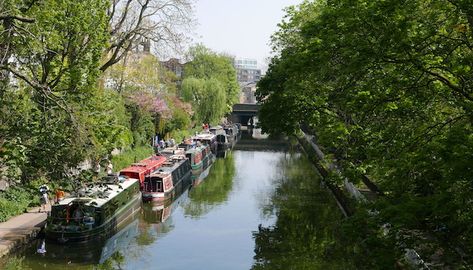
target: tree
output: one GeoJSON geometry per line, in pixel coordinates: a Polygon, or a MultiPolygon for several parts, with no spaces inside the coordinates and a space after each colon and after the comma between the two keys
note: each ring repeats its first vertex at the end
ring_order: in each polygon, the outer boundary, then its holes
{"type": "MultiPolygon", "coordinates": [[[[8,49],[0,52],[3,60],[0,66],[3,76],[2,98],[1,103],[2,107],[1,124],[2,138],[9,142],[9,147],[0,154],[3,161],[7,162],[12,159],[11,151],[16,152],[17,149],[25,149],[21,169],[22,180],[26,181],[40,175],[45,175],[54,180],[64,178],[71,168],[76,166],[103,146],[107,149],[124,142],[118,136],[108,142],[103,141],[97,142],[97,137],[107,141],[109,134],[118,134],[112,129],[100,134],[95,133],[109,123],[103,123],[117,116],[115,109],[93,103],[103,95],[96,83],[100,74],[99,63],[109,36],[106,10],[108,6],[108,0],[98,1],[92,0],[76,2],[51,0],[45,1],[20,1],[10,0],[2,2],[0,19],[3,23],[0,31],[3,36],[0,47],[8,49]],[[14,120],[8,119],[9,115],[15,116],[14,120]],[[22,111],[15,112],[13,108],[18,108],[22,111]],[[110,118],[103,115],[111,113],[110,118]],[[17,129],[19,123],[23,128],[17,129]]],[[[122,132],[123,126],[113,126],[122,132]]]]}
{"type": "Polygon", "coordinates": [[[225,114],[231,111],[232,105],[237,101],[239,94],[239,87],[236,78],[236,72],[229,57],[217,54],[202,45],[197,45],[189,50],[189,56],[192,60],[185,65],[184,72],[185,77],[182,84],[181,94],[184,100],[192,103],[195,111],[194,120],[199,123],[202,122],[218,123],[225,114]]]}
{"type": "Polygon", "coordinates": [[[471,191],[465,184],[471,173],[473,157],[471,149],[472,141],[468,134],[472,133],[473,62],[471,6],[464,1],[357,1],[305,2],[296,8],[290,8],[284,22],[280,24],[280,29],[273,37],[274,56],[267,74],[259,83],[258,99],[263,103],[260,118],[263,129],[272,132],[295,133],[301,124],[307,124],[315,130],[318,142],[342,165],[345,176],[353,177],[362,173],[369,175],[388,192],[387,203],[377,207],[390,209],[380,222],[391,222],[398,226],[411,229],[419,229],[443,238],[436,228],[445,226],[449,228],[448,236],[454,245],[464,245],[469,251],[472,247],[469,240],[459,235],[469,235],[472,213],[464,203],[471,200],[471,191]],[[415,222],[407,222],[408,219],[396,218],[402,212],[416,217],[415,222]],[[411,205],[430,205],[413,209],[411,205]]]}
{"type": "Polygon", "coordinates": [[[200,79],[209,79],[213,78],[219,81],[224,88],[226,95],[226,112],[231,111],[232,105],[238,101],[239,91],[240,91],[236,76],[236,71],[232,63],[232,59],[225,55],[219,55],[202,45],[198,45],[189,49],[189,56],[190,61],[185,65],[184,72],[185,78],[189,78],[192,77],[200,79]]]}
{"type": "Polygon", "coordinates": [[[134,145],[139,146],[148,143],[152,137],[158,133],[163,136],[176,129],[187,129],[189,124],[192,111],[191,105],[184,102],[177,97],[175,84],[171,74],[161,66],[157,58],[153,55],[140,53],[133,54],[129,54],[126,64],[114,66],[105,73],[108,87],[124,96],[127,102],[127,109],[131,116],[131,128],[134,135],[134,145]]]}
{"type": "Polygon", "coordinates": [[[165,53],[167,48],[179,52],[186,38],[185,34],[188,30],[192,21],[192,1],[188,0],[113,0],[107,12],[110,29],[111,40],[107,49],[107,57],[100,68],[103,71],[125,58],[128,53],[135,48],[143,46],[149,52],[152,42],[162,50],[161,53],[165,53]]]}

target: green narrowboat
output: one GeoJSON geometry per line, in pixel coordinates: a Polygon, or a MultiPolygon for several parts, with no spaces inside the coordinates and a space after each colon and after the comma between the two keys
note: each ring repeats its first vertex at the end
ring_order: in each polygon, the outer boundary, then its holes
{"type": "Polygon", "coordinates": [[[140,183],[138,179],[133,179],[119,176],[121,177],[107,177],[104,182],[91,184],[86,187],[81,189],[73,196],[67,198],[52,206],[51,213],[47,220],[45,231],[46,237],[61,243],[70,242],[82,242],[96,239],[108,236],[116,232],[120,225],[135,214],[139,212],[141,205],[140,183]]]}

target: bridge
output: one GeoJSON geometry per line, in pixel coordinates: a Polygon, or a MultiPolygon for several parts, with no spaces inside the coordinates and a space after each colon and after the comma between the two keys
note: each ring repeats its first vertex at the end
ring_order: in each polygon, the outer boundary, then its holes
{"type": "Polygon", "coordinates": [[[229,118],[234,123],[240,123],[244,126],[251,125],[253,125],[254,121],[254,116],[255,118],[258,114],[259,108],[260,108],[260,104],[259,104],[238,103],[240,104],[235,104],[234,103],[232,112],[229,118]]]}

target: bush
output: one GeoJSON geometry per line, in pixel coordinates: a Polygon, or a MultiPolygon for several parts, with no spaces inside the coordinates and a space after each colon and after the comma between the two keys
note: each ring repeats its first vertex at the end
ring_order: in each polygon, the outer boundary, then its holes
{"type": "Polygon", "coordinates": [[[30,205],[38,202],[38,197],[31,190],[24,188],[17,187],[13,187],[4,192],[0,193],[0,222],[3,222],[14,216],[18,215],[24,212],[30,205]]]}
{"type": "Polygon", "coordinates": [[[140,146],[135,148],[125,151],[118,155],[112,157],[111,161],[112,161],[113,166],[114,170],[118,171],[129,166],[133,163],[141,160],[152,155],[154,152],[151,146],[140,146]]]}

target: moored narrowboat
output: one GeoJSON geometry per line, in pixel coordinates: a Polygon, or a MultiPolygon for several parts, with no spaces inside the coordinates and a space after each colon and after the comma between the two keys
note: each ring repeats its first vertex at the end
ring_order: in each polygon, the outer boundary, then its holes
{"type": "Polygon", "coordinates": [[[197,146],[192,148],[191,148],[186,151],[186,155],[187,159],[189,159],[191,167],[193,171],[199,171],[202,169],[203,163],[202,156],[202,152],[203,148],[197,146]]]}
{"type": "Polygon", "coordinates": [[[45,230],[46,237],[57,241],[61,243],[70,242],[79,242],[93,240],[109,235],[117,231],[117,228],[131,216],[139,211],[141,194],[139,188],[139,180],[122,177],[108,177],[105,182],[101,183],[91,184],[85,188],[80,189],[75,195],[64,199],[57,204],[52,206],[51,214],[48,218],[45,230]]]}
{"type": "Polygon", "coordinates": [[[225,132],[230,145],[230,148],[233,148],[239,138],[239,130],[237,125],[231,124],[227,124],[229,125],[225,125],[223,128],[225,132]]]}
{"type": "Polygon", "coordinates": [[[223,151],[229,149],[231,149],[232,145],[232,143],[230,142],[228,137],[225,131],[222,126],[218,125],[217,126],[213,126],[210,128],[210,132],[216,136],[217,146],[217,151],[223,151]]]}
{"type": "Polygon", "coordinates": [[[134,163],[130,166],[120,171],[119,174],[121,176],[125,176],[130,178],[139,179],[140,183],[140,187],[142,190],[145,176],[150,174],[158,169],[166,160],[166,156],[159,156],[155,155],[142,160],[138,163],[134,163]]]}
{"type": "Polygon", "coordinates": [[[174,155],[169,157],[167,161],[159,169],[159,170],[146,177],[144,183],[144,187],[142,191],[142,195],[143,201],[161,201],[171,198],[176,187],[183,181],[190,181],[191,173],[191,168],[189,160],[183,155],[174,155]]]}
{"type": "Polygon", "coordinates": [[[209,145],[210,148],[213,154],[216,154],[217,152],[218,146],[217,137],[215,134],[211,133],[202,133],[195,135],[193,138],[194,141],[200,142],[205,145],[209,145]]]}

